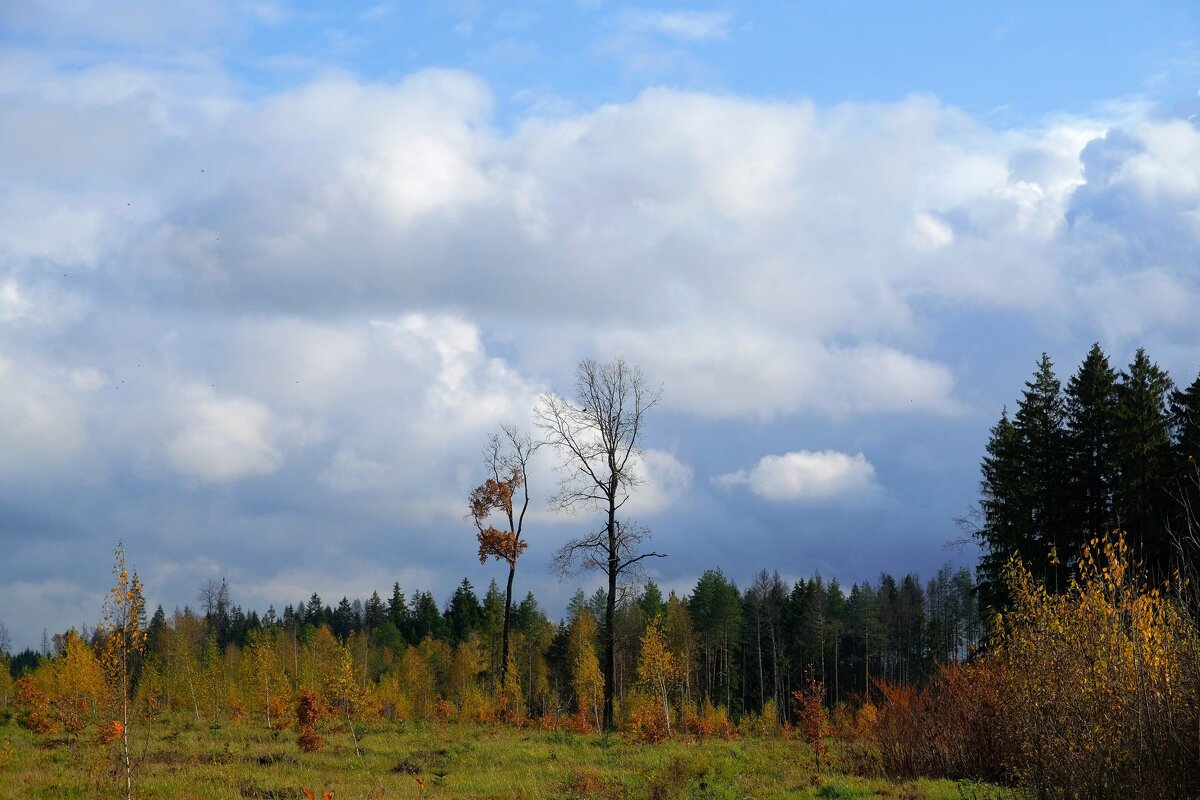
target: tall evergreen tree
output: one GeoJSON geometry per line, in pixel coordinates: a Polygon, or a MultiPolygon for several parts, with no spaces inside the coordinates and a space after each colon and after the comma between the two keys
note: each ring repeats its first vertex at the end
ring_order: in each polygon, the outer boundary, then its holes
{"type": "Polygon", "coordinates": [[[343,597],[334,611],[331,626],[332,632],[344,643],[354,631],[356,626],[356,618],[351,604],[347,597],[343,597]]]}
{"type": "Polygon", "coordinates": [[[1092,347],[1077,371],[1070,379],[1066,388],[1066,422],[1070,486],[1070,517],[1068,531],[1075,536],[1067,544],[1063,557],[1069,565],[1087,539],[1113,530],[1116,526],[1113,510],[1113,494],[1116,483],[1116,445],[1118,380],[1105,354],[1097,342],[1092,347]]]}
{"type": "Polygon", "coordinates": [[[418,591],[413,596],[413,607],[410,619],[410,629],[413,643],[418,643],[427,638],[442,639],[446,638],[445,621],[431,592],[418,591]]]}
{"type": "Polygon", "coordinates": [[[1028,382],[1013,421],[1017,430],[1028,516],[1024,521],[1022,555],[1033,565],[1035,574],[1040,575],[1049,590],[1057,592],[1066,588],[1067,576],[1061,568],[1059,558],[1046,556],[1069,546],[1067,515],[1069,491],[1064,401],[1061,384],[1054,373],[1052,361],[1044,352],[1032,380],[1028,382]]]}
{"type": "Polygon", "coordinates": [[[725,578],[720,569],[706,571],[699,580],[688,601],[688,606],[694,624],[698,648],[698,684],[700,693],[717,704],[731,705],[738,682],[735,672],[736,651],[741,625],[741,600],[736,586],[725,578]]]}
{"type": "Polygon", "coordinates": [[[377,591],[372,593],[365,606],[363,623],[368,631],[374,631],[383,625],[388,619],[387,609],[377,591]]]}
{"type": "Polygon", "coordinates": [[[468,578],[464,578],[450,599],[445,614],[446,627],[452,642],[456,644],[465,640],[471,632],[479,629],[483,622],[483,608],[468,578]]]}
{"type": "Polygon", "coordinates": [[[1077,537],[1071,535],[1069,464],[1064,396],[1049,356],[1043,353],[1032,379],[1028,382],[1011,421],[1005,412],[992,431],[982,468],[981,497],[984,524],[978,534],[986,551],[980,563],[980,589],[985,605],[999,609],[1006,604],[1002,575],[1009,558],[1015,553],[1028,563],[1034,575],[1053,592],[1066,588],[1067,576],[1056,554],[1067,549],[1077,537]]]}
{"type": "Polygon", "coordinates": [[[394,582],[392,595],[388,603],[387,610],[388,619],[401,633],[409,643],[417,643],[412,633],[412,623],[409,610],[405,596],[398,582],[394,582]]]}
{"type": "Polygon", "coordinates": [[[1170,408],[1173,446],[1172,463],[1172,476],[1168,483],[1168,491],[1170,495],[1169,518],[1172,544],[1181,558],[1187,574],[1194,574],[1195,568],[1200,565],[1200,375],[1188,387],[1172,392],[1170,408]]]}
{"type": "Polygon", "coordinates": [[[1161,575],[1166,574],[1171,554],[1166,515],[1168,507],[1167,480],[1171,472],[1172,441],[1168,402],[1173,386],[1170,377],[1139,348],[1127,370],[1122,373],[1117,395],[1118,404],[1117,458],[1119,481],[1113,498],[1118,520],[1150,568],[1161,575]]]}
{"type": "Polygon", "coordinates": [[[841,701],[843,693],[842,678],[845,673],[843,662],[846,649],[843,642],[848,626],[848,606],[846,597],[836,577],[830,581],[825,589],[823,614],[824,632],[821,639],[827,644],[822,657],[827,664],[824,669],[827,694],[827,704],[832,706],[841,701]]]}
{"type": "Polygon", "coordinates": [[[983,523],[977,534],[983,551],[979,567],[981,601],[986,607],[1001,608],[1006,604],[1003,575],[1004,568],[1012,554],[1020,550],[1024,540],[1026,499],[1023,486],[1018,433],[1005,408],[1000,419],[992,429],[982,464],[981,503],[983,523]]]}

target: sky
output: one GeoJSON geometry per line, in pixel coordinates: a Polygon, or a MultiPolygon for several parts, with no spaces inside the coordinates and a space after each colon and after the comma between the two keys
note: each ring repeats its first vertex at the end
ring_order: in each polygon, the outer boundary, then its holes
{"type": "MultiPolygon", "coordinates": [[[[810,2],[630,5],[610,2],[301,2],[32,0],[0,7],[0,610],[16,649],[39,646],[43,632],[96,624],[118,539],[144,581],[150,606],[195,606],[203,582],[225,576],[235,603],[262,610],[308,599],[430,590],[443,602],[465,575],[481,592],[502,566],[478,563],[465,497],[484,477],[481,448],[501,423],[530,427],[535,403],[548,390],[570,396],[579,360],[624,357],[664,392],[646,423],[641,487],[628,509],[668,557],[650,565],[659,586],[685,594],[705,569],[718,567],[743,586],[763,567],[794,581],[816,572],[848,583],[975,562],[955,520],[974,508],[987,433],[1047,351],[1065,380],[1096,341],[1122,366],[1141,345],[1182,384],[1200,371],[1200,8],[1194,2],[1112,3],[810,2]]],[[[575,589],[599,586],[597,576],[554,577],[548,566],[554,547],[598,524],[595,513],[564,514],[546,506],[557,479],[555,454],[540,450],[528,477],[534,502],[516,584],[556,616],[575,589]]]]}

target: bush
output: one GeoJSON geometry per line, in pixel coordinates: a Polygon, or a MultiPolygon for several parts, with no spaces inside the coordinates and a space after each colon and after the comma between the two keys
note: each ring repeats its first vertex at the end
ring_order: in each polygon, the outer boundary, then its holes
{"type": "Polygon", "coordinates": [[[992,657],[1000,687],[999,720],[1012,778],[1041,792],[1060,793],[1070,797],[1114,797],[1147,798],[1194,796],[1200,789],[1200,764],[1196,759],[1200,721],[1200,689],[1190,671],[1200,647],[1195,630],[1158,588],[1151,586],[1120,533],[1092,540],[1080,556],[1077,576],[1063,595],[1050,595],[1018,560],[1011,561],[1006,577],[1014,606],[999,623],[996,651],[992,657]]]}

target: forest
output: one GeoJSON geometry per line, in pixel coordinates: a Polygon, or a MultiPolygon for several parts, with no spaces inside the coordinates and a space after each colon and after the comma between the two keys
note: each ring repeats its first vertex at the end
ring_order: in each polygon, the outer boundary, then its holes
{"type": "MultiPolygon", "coordinates": [[[[1002,412],[983,458],[979,513],[963,522],[982,549],[978,585],[968,570],[947,564],[926,582],[914,573],[844,586],[818,575],[790,582],[764,568],[741,586],[716,567],[703,573],[687,595],[667,594],[641,572],[650,532],[622,525],[616,513],[635,476],[626,470],[657,396],[638,371],[621,361],[580,363],[575,400],[547,397],[536,412],[549,445],[568,463],[582,464],[556,496],[563,505],[581,500],[608,517],[606,526],[560,548],[557,561],[606,574],[610,590],[577,591],[560,620],[549,617],[532,592],[513,600],[529,491],[524,474],[534,441],[509,428],[485,447],[485,479],[463,504],[475,526],[479,558],[507,566],[506,585],[493,580],[481,597],[466,578],[442,605],[430,591],[400,587],[330,604],[317,595],[280,609],[242,609],[224,579],[200,586],[195,607],[148,612],[139,578],[119,545],[103,620],[97,627],[47,636],[41,649],[4,655],[8,668],[0,671],[0,724],[52,747],[111,754],[110,769],[88,772],[93,789],[116,776],[129,797],[141,772],[155,769],[144,742],[183,729],[229,746],[229,731],[256,731],[261,748],[294,741],[294,752],[314,758],[327,747],[359,760],[381,755],[380,737],[415,730],[437,742],[479,730],[527,732],[523,736],[620,738],[624,746],[663,747],[737,741],[794,753],[817,797],[877,795],[840,793],[821,774],[891,781],[954,780],[1006,797],[1196,797],[1200,784],[1200,645],[1196,572],[1200,378],[1182,390],[1143,351],[1119,374],[1095,345],[1064,388],[1044,355],[1012,413],[1002,412]]],[[[713,755],[687,751],[675,789],[647,778],[573,771],[543,796],[695,796],[712,783],[713,755]]],[[[417,758],[394,767],[410,792],[519,797],[527,788],[472,790],[442,782],[435,763],[417,758]]],[[[0,771],[34,763],[7,738],[0,771]]],[[[292,788],[266,790],[243,781],[240,796],[299,796],[292,788]]],[[[905,796],[950,796],[912,782],[905,796]]]]}

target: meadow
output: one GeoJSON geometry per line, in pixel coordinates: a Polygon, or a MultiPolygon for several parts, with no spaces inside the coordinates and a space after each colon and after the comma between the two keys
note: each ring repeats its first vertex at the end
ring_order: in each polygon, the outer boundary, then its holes
{"type": "MultiPolygon", "coordinates": [[[[810,747],[799,740],[751,736],[701,740],[682,736],[651,745],[620,734],[577,734],[572,732],[461,723],[382,723],[356,731],[359,755],[349,729],[326,730],[326,747],[315,753],[300,752],[294,731],[271,731],[247,724],[196,724],[189,716],[164,716],[131,731],[135,798],[271,798],[304,799],[306,789],[320,799],[326,791],[336,798],[602,798],[609,800],[708,798],[895,798],[899,800],[996,800],[1019,796],[1008,789],[963,781],[924,780],[900,782],[844,775],[834,770],[816,771],[810,747]]],[[[87,798],[124,796],[124,779],[118,744],[102,745],[91,730],[71,739],[38,737],[9,720],[0,723],[0,798],[87,798]]]]}

